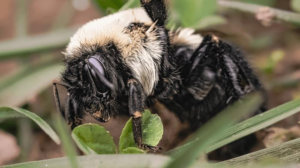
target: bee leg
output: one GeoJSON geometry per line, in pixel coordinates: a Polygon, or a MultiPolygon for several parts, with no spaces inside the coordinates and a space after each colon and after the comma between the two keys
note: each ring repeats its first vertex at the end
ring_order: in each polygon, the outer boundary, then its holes
{"type": "Polygon", "coordinates": [[[217,44],[213,41],[213,37],[210,35],[206,35],[203,39],[202,43],[201,44],[192,55],[190,59],[189,58],[189,63],[186,64],[183,72],[184,74],[184,76],[190,76],[190,75],[202,60],[205,56],[205,53],[207,49],[208,51],[210,47],[211,48],[213,44],[217,44]]]}
{"type": "Polygon", "coordinates": [[[142,7],[144,7],[144,8],[152,20],[153,22],[157,22],[156,25],[159,26],[164,26],[165,21],[167,17],[166,4],[165,6],[164,0],[140,0],[141,2],[142,7]]]}
{"type": "Polygon", "coordinates": [[[145,150],[150,150],[155,152],[160,148],[147,145],[142,143],[142,111],[143,111],[145,107],[144,103],[146,99],[146,97],[144,93],[143,94],[143,89],[140,83],[133,79],[132,79],[128,81],[129,89],[129,112],[132,118],[132,126],[134,138],[134,140],[138,147],[145,150]]]}
{"type": "Polygon", "coordinates": [[[216,73],[209,67],[203,67],[205,68],[198,69],[192,73],[190,78],[186,81],[186,87],[188,92],[192,94],[195,99],[200,100],[200,101],[204,99],[213,88],[216,82],[216,73]],[[188,80],[191,79],[193,80],[188,80]]]}
{"type": "Polygon", "coordinates": [[[195,99],[200,100],[200,101],[204,99],[213,88],[215,84],[219,69],[215,68],[214,63],[212,62],[216,62],[216,59],[212,58],[211,61],[213,65],[207,64],[202,61],[207,55],[205,52],[210,49],[210,48],[214,43],[212,36],[205,36],[203,42],[199,48],[195,51],[191,58],[189,63],[185,68],[185,72],[187,77],[183,82],[188,92],[192,94],[195,99]]]}
{"type": "Polygon", "coordinates": [[[79,125],[83,124],[82,123],[83,117],[83,110],[79,107],[77,103],[74,99],[70,98],[69,94],[68,92],[67,100],[67,104],[65,108],[66,116],[67,122],[68,120],[68,126],[69,124],[72,130],[79,125]]]}

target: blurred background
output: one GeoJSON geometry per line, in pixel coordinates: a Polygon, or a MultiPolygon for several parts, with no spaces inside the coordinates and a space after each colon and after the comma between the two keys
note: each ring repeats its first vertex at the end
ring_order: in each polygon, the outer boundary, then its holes
{"type": "MultiPolygon", "coordinates": [[[[0,106],[22,107],[37,114],[53,127],[56,121],[51,118],[56,113],[52,89],[52,79],[58,79],[62,68],[63,51],[70,38],[80,26],[89,21],[117,11],[139,6],[139,2],[135,0],[53,0],[49,1],[43,0],[12,0],[1,2],[0,9],[0,106]]],[[[299,0],[240,0],[234,1],[194,0],[189,3],[181,0],[168,0],[171,14],[168,27],[194,27],[200,34],[212,33],[240,47],[246,54],[247,58],[264,85],[269,95],[268,104],[269,108],[275,107],[286,102],[300,97],[300,16],[296,13],[300,11],[299,0]],[[274,16],[282,10],[294,13],[282,13],[289,17],[283,20],[274,16]],[[243,2],[242,7],[234,6],[229,2],[243,2]],[[279,11],[270,10],[261,6],[267,6],[278,9],[279,11]],[[254,7],[248,4],[263,5],[254,7]]],[[[0,121],[0,165],[5,164],[53,158],[64,156],[61,146],[56,145],[38,126],[28,119],[9,119],[0,121]]],[[[184,123],[180,123],[175,116],[161,105],[157,105],[152,111],[159,114],[163,120],[165,133],[160,145],[164,151],[174,148],[188,136],[188,126],[184,123]]],[[[261,141],[256,148],[257,149],[283,142],[300,135],[298,124],[300,116],[296,115],[278,123],[270,131],[257,133],[261,141]],[[278,137],[270,142],[270,137],[278,137]]],[[[119,117],[104,125],[112,134],[116,143],[127,118],[119,117]]],[[[97,122],[87,116],[85,122],[97,122]]],[[[66,93],[60,87],[62,98],[66,93]]]]}

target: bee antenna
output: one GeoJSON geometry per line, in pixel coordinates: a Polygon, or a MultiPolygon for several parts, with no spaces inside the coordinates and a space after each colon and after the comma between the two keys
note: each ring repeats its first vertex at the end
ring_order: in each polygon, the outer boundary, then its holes
{"type": "Polygon", "coordinates": [[[63,113],[61,108],[59,96],[58,92],[57,85],[60,85],[66,87],[67,89],[71,87],[67,84],[63,82],[56,80],[54,80],[53,83],[53,91],[55,100],[56,108],[59,113],[61,113],[64,118],[66,117],[64,113],[63,113]]]}

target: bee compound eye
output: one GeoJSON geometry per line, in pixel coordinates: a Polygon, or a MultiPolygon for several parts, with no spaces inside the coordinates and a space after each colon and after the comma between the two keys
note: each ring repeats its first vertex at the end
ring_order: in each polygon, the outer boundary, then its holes
{"type": "Polygon", "coordinates": [[[92,58],[89,58],[87,63],[84,67],[84,71],[90,74],[91,77],[95,85],[98,92],[103,93],[107,92],[109,88],[112,89],[113,89],[113,84],[107,80],[106,76],[105,75],[105,71],[104,67],[100,61],[95,58],[91,57],[92,58]]]}
{"type": "Polygon", "coordinates": [[[94,69],[90,67],[90,66],[86,64],[84,67],[84,71],[85,73],[84,78],[83,78],[85,82],[93,82],[98,92],[103,93],[105,93],[108,89],[101,81],[99,77],[97,75],[94,69]]]}
{"type": "Polygon", "coordinates": [[[91,75],[94,81],[94,83],[98,91],[98,92],[103,93],[107,91],[108,91],[108,89],[102,82],[99,77],[94,70],[95,69],[91,69],[91,75]]]}

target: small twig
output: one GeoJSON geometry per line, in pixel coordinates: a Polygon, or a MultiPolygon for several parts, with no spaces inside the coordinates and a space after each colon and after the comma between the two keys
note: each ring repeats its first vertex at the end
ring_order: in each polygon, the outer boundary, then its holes
{"type": "MultiPolygon", "coordinates": [[[[261,8],[266,7],[264,6],[258,5],[246,3],[233,1],[222,0],[218,0],[218,5],[225,7],[232,8],[246,12],[248,12],[256,14],[261,8]]],[[[274,14],[274,18],[288,22],[295,23],[300,23],[300,14],[298,14],[291,12],[277,9],[273,8],[270,8],[274,14]]]]}

